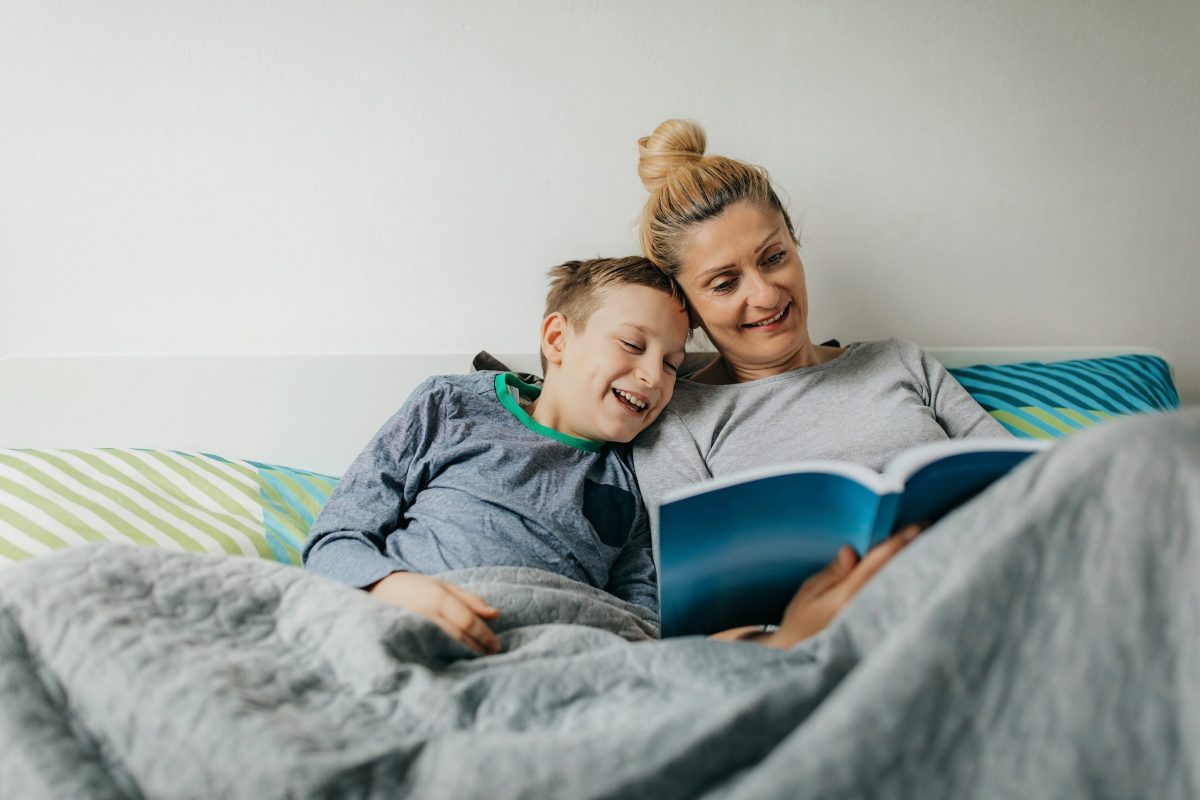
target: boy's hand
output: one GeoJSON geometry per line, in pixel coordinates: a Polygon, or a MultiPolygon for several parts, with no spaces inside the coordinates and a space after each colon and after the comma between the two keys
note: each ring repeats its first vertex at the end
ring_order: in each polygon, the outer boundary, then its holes
{"type": "Polygon", "coordinates": [[[918,535],[926,526],[913,524],[902,529],[872,549],[861,560],[848,545],[841,549],[830,564],[804,582],[788,605],[778,629],[771,633],[755,638],[756,643],[787,650],[804,639],[821,631],[846,607],[857,592],[894,556],[918,535]]]}
{"type": "Polygon", "coordinates": [[[486,603],[481,597],[454,585],[429,576],[410,572],[394,572],[379,581],[368,589],[369,594],[381,600],[416,612],[430,619],[452,637],[480,655],[496,653],[500,650],[500,641],[483,620],[497,618],[500,612],[486,603]]]}

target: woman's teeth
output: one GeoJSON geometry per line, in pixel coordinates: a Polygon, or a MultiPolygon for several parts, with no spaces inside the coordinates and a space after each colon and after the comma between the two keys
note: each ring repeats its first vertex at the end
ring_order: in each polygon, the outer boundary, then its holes
{"type": "Polygon", "coordinates": [[[776,315],[769,319],[753,323],[747,323],[745,327],[760,327],[772,324],[782,319],[790,307],[790,302],[779,312],[776,315]]]}
{"type": "Polygon", "coordinates": [[[647,404],[633,395],[620,389],[613,389],[614,393],[620,398],[629,404],[633,406],[638,410],[645,410],[647,404]]]}

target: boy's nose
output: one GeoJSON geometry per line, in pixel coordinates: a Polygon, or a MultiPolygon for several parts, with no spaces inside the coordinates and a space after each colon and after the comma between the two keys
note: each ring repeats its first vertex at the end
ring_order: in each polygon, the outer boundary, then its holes
{"type": "Polygon", "coordinates": [[[656,387],[661,380],[663,371],[662,367],[655,364],[648,364],[644,363],[637,366],[635,373],[637,378],[650,387],[656,387]]]}

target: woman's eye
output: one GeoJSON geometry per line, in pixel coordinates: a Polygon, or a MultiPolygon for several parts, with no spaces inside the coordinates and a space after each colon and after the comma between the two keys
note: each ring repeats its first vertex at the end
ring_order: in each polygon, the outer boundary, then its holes
{"type": "Polygon", "coordinates": [[[782,262],[786,256],[786,251],[780,251],[773,254],[765,260],[764,264],[768,266],[775,266],[782,262]]]}
{"type": "Polygon", "coordinates": [[[712,287],[712,291],[717,294],[723,294],[728,293],[733,290],[736,284],[736,279],[731,278],[720,282],[712,287]]]}

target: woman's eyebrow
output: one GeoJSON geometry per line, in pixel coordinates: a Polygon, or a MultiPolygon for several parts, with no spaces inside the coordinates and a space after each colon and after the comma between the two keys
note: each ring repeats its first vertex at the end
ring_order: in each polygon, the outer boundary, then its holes
{"type": "Polygon", "coordinates": [[[756,254],[762,251],[779,232],[782,228],[778,227],[769,233],[755,250],[756,254]]]}
{"type": "MultiPolygon", "coordinates": [[[[700,283],[707,282],[712,276],[733,268],[734,264],[731,263],[711,268],[702,273],[697,277],[700,283]]],[[[761,252],[781,230],[781,227],[777,227],[770,232],[754,250],[755,255],[761,252]]]]}

